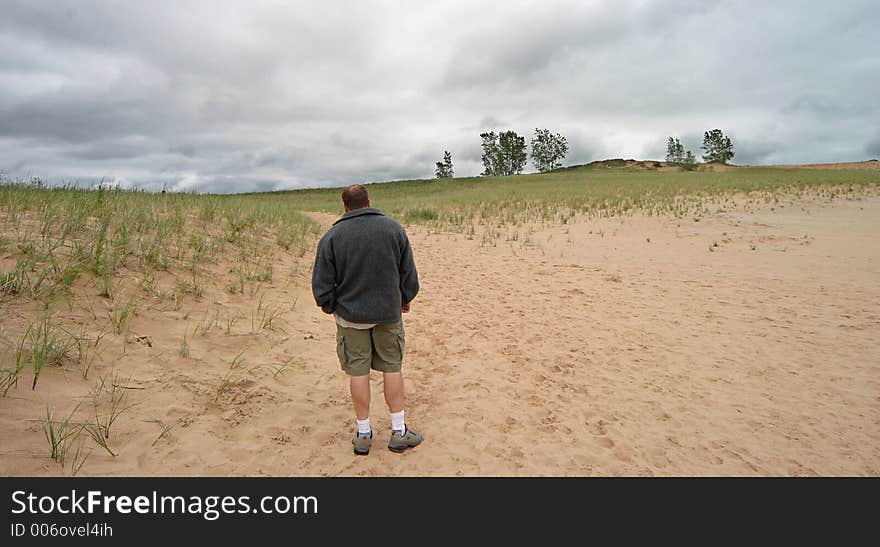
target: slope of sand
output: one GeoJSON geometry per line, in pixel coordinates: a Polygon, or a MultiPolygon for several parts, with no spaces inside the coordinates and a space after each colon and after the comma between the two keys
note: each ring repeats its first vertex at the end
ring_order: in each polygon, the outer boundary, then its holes
{"type": "MultiPolygon", "coordinates": [[[[74,420],[88,420],[95,382],[114,373],[126,379],[128,407],[113,426],[110,441],[117,457],[94,449],[79,475],[492,475],[879,475],[880,465],[880,196],[857,199],[784,203],[758,210],[721,213],[695,220],[651,217],[577,218],[564,225],[504,227],[495,241],[418,227],[409,229],[423,288],[406,319],[407,420],[426,435],[424,445],[400,456],[386,451],[389,422],[378,375],[374,376],[372,418],[376,437],[370,456],[354,457],[349,444],[354,425],[345,379],[336,360],[333,321],[314,306],[309,289],[311,257],[280,256],[272,282],[259,293],[280,311],[272,330],[252,326],[259,296],[226,294],[221,280],[198,301],[186,301],[180,309],[144,308],[132,320],[128,342],[112,336],[86,380],[77,370],[47,369],[32,392],[30,374],[0,402],[0,475],[63,475],[71,472],[49,459],[40,421],[49,405],[61,417],[80,403],[74,420]],[[193,327],[216,309],[242,317],[228,332],[220,325],[194,335],[193,327]],[[230,387],[217,397],[218,387],[240,351],[245,365],[233,372],[230,387]],[[189,358],[178,354],[184,333],[188,333],[189,358]],[[160,439],[161,423],[173,427],[160,439]],[[134,337],[149,336],[150,346],[134,337]]],[[[0,328],[18,331],[35,311],[33,304],[6,305],[0,328]]],[[[99,297],[83,296],[84,303],[59,312],[68,322],[83,321],[88,307],[106,306],[99,297]]]]}
{"type": "Polygon", "coordinates": [[[834,163],[812,164],[790,165],[777,165],[765,166],[768,167],[774,167],[806,169],[821,169],[844,170],[880,170],[880,161],[875,159],[858,162],[846,162],[834,163]]]}

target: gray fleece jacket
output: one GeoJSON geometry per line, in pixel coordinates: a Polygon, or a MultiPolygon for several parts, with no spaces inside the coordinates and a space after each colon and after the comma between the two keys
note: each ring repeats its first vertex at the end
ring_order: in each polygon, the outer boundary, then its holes
{"type": "Polygon", "coordinates": [[[413,300],[419,290],[418,276],[406,231],[394,220],[385,216],[377,208],[367,207],[346,212],[325,234],[318,245],[312,276],[312,287],[315,300],[325,313],[336,313],[347,321],[361,323],[392,323],[400,320],[402,305],[413,300]]]}

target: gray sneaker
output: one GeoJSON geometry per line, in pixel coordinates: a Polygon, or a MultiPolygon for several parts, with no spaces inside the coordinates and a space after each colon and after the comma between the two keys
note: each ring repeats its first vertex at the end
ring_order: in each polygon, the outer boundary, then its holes
{"type": "Polygon", "coordinates": [[[408,427],[407,427],[403,436],[402,436],[396,431],[392,431],[388,446],[389,450],[398,453],[404,452],[407,448],[412,448],[419,445],[423,439],[422,435],[408,427]]]}
{"type": "Polygon", "coordinates": [[[356,435],[352,441],[354,448],[354,453],[357,455],[368,455],[372,438],[372,431],[368,437],[367,437],[356,434],[356,435]]]}

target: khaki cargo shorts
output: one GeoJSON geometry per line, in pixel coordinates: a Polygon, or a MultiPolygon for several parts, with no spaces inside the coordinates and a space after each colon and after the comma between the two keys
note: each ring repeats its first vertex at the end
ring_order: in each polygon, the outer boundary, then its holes
{"type": "Polygon", "coordinates": [[[399,372],[401,368],[405,342],[404,330],[402,322],[378,324],[371,329],[358,329],[343,327],[337,324],[337,354],[343,371],[352,376],[361,376],[369,374],[371,368],[381,372],[399,372]]]}

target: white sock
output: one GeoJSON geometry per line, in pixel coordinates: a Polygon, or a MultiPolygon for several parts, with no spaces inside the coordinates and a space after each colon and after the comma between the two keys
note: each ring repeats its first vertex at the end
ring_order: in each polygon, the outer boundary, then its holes
{"type": "Polygon", "coordinates": [[[391,420],[392,424],[392,430],[396,431],[400,431],[401,436],[405,434],[405,430],[404,411],[402,410],[395,413],[390,413],[391,420]]]}
{"type": "Polygon", "coordinates": [[[363,436],[367,436],[370,434],[371,430],[370,422],[369,418],[365,419],[366,420],[361,420],[357,419],[358,434],[363,436]]]}

